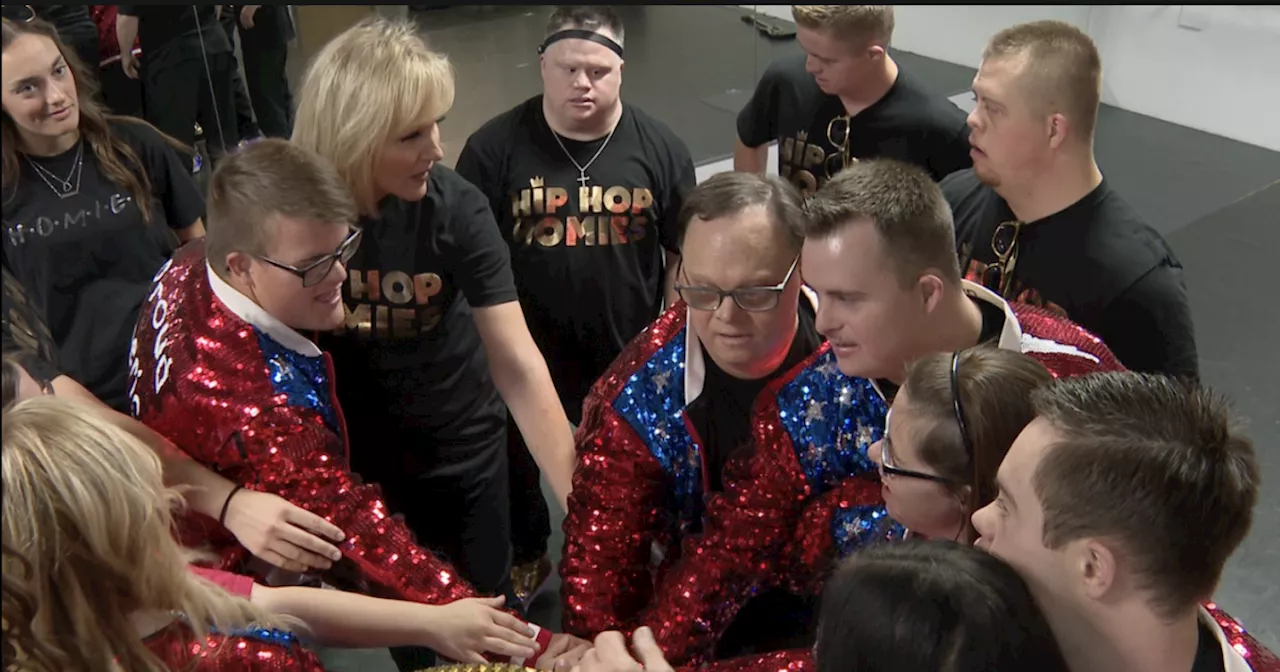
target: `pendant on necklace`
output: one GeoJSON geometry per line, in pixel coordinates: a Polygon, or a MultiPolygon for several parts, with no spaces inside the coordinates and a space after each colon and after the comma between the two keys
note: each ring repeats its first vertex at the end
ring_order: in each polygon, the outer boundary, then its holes
{"type": "Polygon", "coordinates": [[[590,179],[586,174],[584,170],[583,172],[580,172],[580,176],[577,180],[582,188],[587,187],[590,179]]]}

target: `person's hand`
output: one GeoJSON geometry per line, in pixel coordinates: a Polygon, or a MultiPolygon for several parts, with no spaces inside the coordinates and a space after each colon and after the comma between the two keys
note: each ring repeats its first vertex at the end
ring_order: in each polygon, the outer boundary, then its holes
{"type": "Polygon", "coordinates": [[[262,560],[287,571],[300,573],[326,570],[343,557],[341,551],[325,539],[340,543],[345,536],[342,530],[320,517],[276,495],[241,488],[232,494],[223,524],[249,552],[262,560]]]}
{"type": "Polygon", "coordinates": [[[137,80],[139,77],[139,63],[138,58],[132,53],[132,49],[121,53],[121,67],[125,75],[131,79],[137,80]]]}
{"type": "Polygon", "coordinates": [[[467,598],[433,608],[437,615],[424,642],[426,646],[446,658],[462,663],[485,664],[484,653],[525,659],[535,654],[538,646],[529,627],[517,618],[501,610],[505,603],[505,597],[467,598]]]}
{"type": "Polygon", "coordinates": [[[534,663],[537,669],[563,671],[567,672],[573,668],[591,648],[591,642],[566,633],[558,633],[553,635],[544,654],[534,663]]]}
{"type": "Polygon", "coordinates": [[[250,29],[254,28],[254,16],[256,12],[261,6],[259,5],[246,5],[242,7],[239,17],[240,19],[240,24],[243,28],[250,29]]]}
{"type": "Polygon", "coordinates": [[[633,636],[633,644],[638,661],[628,652],[625,639],[620,632],[604,632],[596,637],[593,648],[587,652],[572,672],[674,672],[672,666],[667,662],[649,627],[641,627],[636,630],[633,636]]]}

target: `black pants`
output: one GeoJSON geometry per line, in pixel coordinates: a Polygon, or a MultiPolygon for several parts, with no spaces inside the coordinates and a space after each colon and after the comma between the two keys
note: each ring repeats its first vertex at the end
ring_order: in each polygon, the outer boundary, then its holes
{"type": "MultiPolygon", "coordinates": [[[[240,28],[239,35],[248,92],[259,127],[264,136],[286,138],[291,137],[293,118],[293,104],[286,69],[288,47],[283,35],[278,30],[266,31],[264,25],[249,29],[240,28]]],[[[257,11],[261,13],[267,8],[263,7],[257,11]]]]}
{"type": "Polygon", "coordinates": [[[142,74],[145,118],[163,132],[190,146],[194,145],[195,124],[199,121],[208,121],[201,124],[211,157],[216,161],[223,153],[233,151],[239,140],[236,120],[233,72],[235,61],[233,52],[207,53],[207,68],[198,45],[195,49],[179,43],[168,45],[157,53],[144,53],[142,60],[142,74]]]}
{"type": "Polygon", "coordinates": [[[254,118],[254,112],[249,93],[246,87],[244,78],[241,74],[241,69],[234,52],[235,38],[237,21],[234,11],[224,5],[219,22],[232,47],[232,81],[236,119],[236,125],[238,136],[242,139],[252,138],[261,135],[259,128],[254,118]]]}
{"type": "MultiPolygon", "coordinates": [[[[511,562],[507,456],[505,432],[499,431],[483,444],[468,448],[466,464],[433,464],[430,457],[423,458],[428,464],[413,464],[363,452],[382,446],[420,447],[433,445],[430,434],[411,430],[387,431],[385,423],[376,429],[348,414],[351,445],[359,447],[353,454],[353,466],[365,480],[380,484],[390,511],[403,515],[407,525],[415,533],[418,542],[451,562],[461,575],[483,595],[504,595],[514,604],[510,575],[511,562]]],[[[431,650],[415,647],[392,648],[392,655],[402,670],[418,670],[433,665],[435,657],[431,650]]]]}
{"type": "Polygon", "coordinates": [[[125,116],[144,117],[142,87],[141,81],[129,78],[124,72],[120,61],[116,61],[98,71],[103,99],[111,113],[125,116]]]}
{"type": "Polygon", "coordinates": [[[511,540],[513,551],[513,564],[518,566],[537,561],[546,554],[551,531],[549,509],[541,488],[540,471],[526,445],[513,417],[508,412],[507,443],[509,468],[510,496],[511,540]]]}

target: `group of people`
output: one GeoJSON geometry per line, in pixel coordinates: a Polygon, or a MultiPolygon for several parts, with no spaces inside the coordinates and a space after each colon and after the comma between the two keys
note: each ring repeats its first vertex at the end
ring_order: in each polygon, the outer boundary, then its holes
{"type": "Polygon", "coordinates": [[[290,139],[264,139],[221,158],[203,197],[176,151],[189,144],[140,120],[106,114],[82,62],[44,21],[4,21],[4,659],[49,669],[170,669],[322,669],[313,646],[390,647],[401,669],[490,660],[589,672],[704,666],[734,670],[1280,670],[1280,662],[1208,599],[1251,522],[1261,478],[1251,442],[1237,431],[1222,399],[1200,386],[1181,266],[1162,239],[1107,186],[1092,156],[1102,65],[1087,35],[1057,21],[1016,25],[992,37],[973,87],[978,107],[967,116],[894,62],[892,6],[793,6],[803,56],[773,63],[739,117],[734,169],[697,183],[687,147],[666,125],[620,98],[626,31],[608,7],[557,7],[539,49],[544,92],[491,120],[466,141],[453,171],[444,165],[439,129],[456,96],[452,67],[409,24],[371,18],[338,35],[313,58],[300,86],[290,139]],[[565,511],[561,634],[524,622],[525,600],[549,572],[543,475],[565,511]],[[779,176],[765,175],[766,144],[779,142],[779,176]]]}

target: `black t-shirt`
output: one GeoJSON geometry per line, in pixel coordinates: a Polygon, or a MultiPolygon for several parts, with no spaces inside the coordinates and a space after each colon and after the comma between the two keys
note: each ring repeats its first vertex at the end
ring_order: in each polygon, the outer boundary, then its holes
{"type": "Polygon", "coordinates": [[[186,228],[204,216],[204,202],[185,165],[152,127],[141,122],[111,120],[111,133],[127,142],[138,157],[145,172],[134,172],[152,186],[151,223],[145,224],[131,194],[102,174],[93,151],[81,143],[56,157],[19,158],[20,173],[14,190],[5,189],[3,205],[3,265],[24,288],[27,300],[44,319],[57,344],[60,368],[110,406],[126,410],[128,348],[139,308],[150,289],[152,278],[176,247],[177,239],[171,229],[186,228]],[[80,185],[68,198],[60,198],[32,165],[33,161],[54,176],[80,185]]]}
{"type": "MultiPolygon", "coordinates": [[[[832,142],[828,132],[833,120],[847,115],[840,97],[823,92],[805,68],[805,56],[801,54],[776,59],[764,72],[749,103],[740,111],[736,122],[739,139],[749,147],[757,147],[775,140],[779,141],[779,173],[800,187],[808,196],[843,166],[840,147],[832,142]]],[[[930,91],[926,85],[903,68],[892,87],[880,100],[853,116],[849,123],[849,153],[852,159],[893,158],[925,168],[936,180],[972,165],[965,113],[944,97],[930,91]]]]}
{"type": "Polygon", "coordinates": [[[1196,655],[1190,672],[1225,672],[1222,648],[1216,636],[1205,623],[1201,622],[1198,625],[1198,642],[1196,655]]]}
{"type": "Polygon", "coordinates": [[[708,354],[704,354],[706,372],[702,394],[689,405],[687,414],[703,445],[707,482],[713,492],[723,491],[723,466],[732,454],[750,444],[751,413],[756,399],[768,384],[813,353],[822,342],[815,328],[812,305],[802,296],[797,331],[785,361],[774,372],[760,379],[750,380],[739,379],[721,369],[708,354]]]}
{"type": "MultiPolygon", "coordinates": [[[[1088,195],[1059,212],[1021,227],[1012,288],[1006,298],[1053,309],[1100,337],[1128,369],[1198,378],[1198,364],[1194,333],[1181,264],[1160,234],[1144,222],[1105,180],[1088,195]]],[[[998,224],[1016,219],[1005,201],[991,188],[981,183],[971,169],[946,178],[941,187],[954,212],[959,254],[968,278],[980,283],[986,267],[997,262],[991,241],[998,224]]]]}
{"type": "Polygon", "coordinates": [[[51,381],[59,375],[57,364],[57,347],[44,319],[28,296],[26,290],[6,268],[0,267],[3,278],[2,327],[0,333],[3,343],[3,355],[18,357],[21,364],[33,377],[51,381]]]}
{"type": "Polygon", "coordinates": [[[381,455],[368,456],[385,446],[403,458],[405,452],[429,447],[446,460],[476,458],[474,446],[490,441],[505,425],[505,409],[490,376],[488,361],[473,315],[473,309],[517,301],[508,252],[497,229],[486,198],[475,187],[448,168],[437,164],[429,174],[427,195],[419,202],[407,202],[390,195],[381,201],[378,218],[362,218],[363,241],[348,265],[348,280],[342,287],[348,315],[344,327],[319,337],[334,359],[338,393],[352,434],[353,462],[386,459],[381,455]],[[431,447],[383,436],[399,428],[430,437],[431,447]]]}
{"type": "Polygon", "coordinates": [[[118,15],[134,16],[139,19],[138,38],[144,54],[153,61],[166,55],[168,49],[177,48],[183,56],[199,56],[201,49],[210,54],[231,52],[232,48],[226,34],[219,24],[214,5],[119,5],[118,15]]]}
{"type": "Polygon", "coordinates": [[[612,136],[585,143],[555,136],[546,121],[541,94],[490,121],[470,137],[458,158],[456,171],[486,194],[510,253],[522,306],[531,332],[547,360],[559,394],[574,423],[578,421],[588,389],[621,352],[622,348],[660,313],[663,299],[664,250],[678,252],[676,217],[687,193],[696,185],[695,170],[686,146],[666,125],[627,104],[612,136]],[[580,173],[564,152],[587,168],[587,188],[579,184],[580,173]]]}

